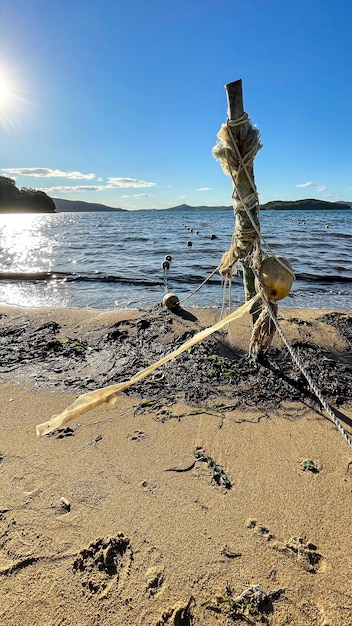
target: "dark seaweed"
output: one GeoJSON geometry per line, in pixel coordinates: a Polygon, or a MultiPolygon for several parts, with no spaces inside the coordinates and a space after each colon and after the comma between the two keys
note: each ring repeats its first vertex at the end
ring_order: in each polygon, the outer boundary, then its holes
{"type": "MultiPolygon", "coordinates": [[[[34,380],[37,387],[54,386],[64,390],[82,392],[124,381],[177,347],[197,331],[186,328],[180,334],[174,333],[174,318],[167,310],[147,312],[141,320],[123,320],[114,325],[97,328],[66,336],[64,328],[54,321],[36,327],[31,318],[0,319],[0,380],[34,380]]],[[[286,349],[271,349],[254,361],[243,352],[231,350],[222,336],[217,333],[165,365],[152,376],[130,388],[126,393],[132,395],[137,393],[148,400],[162,397],[164,406],[170,406],[180,399],[192,406],[213,406],[218,396],[227,397],[230,404],[240,407],[255,407],[266,410],[277,408],[283,400],[301,400],[319,405],[300,370],[294,365],[286,349]]],[[[352,360],[345,354],[340,356],[310,342],[296,342],[295,347],[303,363],[327,400],[339,407],[352,399],[352,360]]],[[[352,318],[337,315],[330,318],[324,317],[325,323],[333,323],[344,336],[351,339],[352,318]]]]}

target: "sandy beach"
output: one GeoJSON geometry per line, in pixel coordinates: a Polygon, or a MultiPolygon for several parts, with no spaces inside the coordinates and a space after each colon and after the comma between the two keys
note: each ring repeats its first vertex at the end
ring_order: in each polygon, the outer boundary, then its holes
{"type": "MultiPolygon", "coordinates": [[[[218,319],[218,310],[188,309],[179,316],[161,307],[139,311],[111,311],[27,308],[0,306],[0,373],[1,395],[0,452],[0,621],[3,626],[138,626],[211,626],[236,623],[305,626],[352,626],[352,542],[351,523],[352,481],[352,449],[319,405],[278,337],[260,363],[249,362],[247,355],[252,325],[249,314],[157,371],[154,375],[121,394],[115,406],[99,406],[49,436],[37,438],[35,426],[64,410],[80,394],[124,380],[218,319]]],[[[351,312],[279,309],[281,325],[348,433],[352,436],[351,312]]]]}

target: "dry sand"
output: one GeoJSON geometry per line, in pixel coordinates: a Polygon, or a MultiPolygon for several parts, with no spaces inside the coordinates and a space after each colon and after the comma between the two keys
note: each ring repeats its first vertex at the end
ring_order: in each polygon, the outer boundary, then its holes
{"type": "MultiPolygon", "coordinates": [[[[215,400],[204,399],[188,406],[184,396],[175,394],[173,406],[156,404],[154,410],[142,410],[141,401],[147,399],[156,379],[145,383],[143,389],[122,395],[115,407],[101,406],[72,422],[71,430],[37,439],[34,427],[64,409],[80,394],[76,382],[64,390],[64,380],[77,364],[72,354],[66,368],[50,368],[44,378],[45,360],[39,348],[28,363],[23,354],[21,367],[1,364],[0,480],[0,622],[2,626],[92,626],[184,626],[191,625],[208,626],[237,623],[306,626],[352,626],[352,506],[352,450],[338,431],[314,403],[296,400],[288,390],[285,398],[247,406],[240,401],[227,411],[212,411],[215,400]],[[231,488],[212,474],[211,461],[227,475],[231,488]],[[319,472],[303,471],[302,459],[314,459],[319,472]],[[257,584],[243,600],[237,596],[257,584]],[[196,460],[195,448],[204,460],[196,460]],[[172,467],[189,471],[169,471],[172,467]]],[[[137,320],[148,319],[148,311],[32,310],[1,306],[0,344],[10,357],[21,350],[20,328],[37,328],[55,320],[59,338],[95,337],[120,328],[123,321],[137,320]]],[[[351,371],[351,347],[333,326],[317,321],[322,311],[281,311],[283,328],[292,341],[309,341],[326,348],[351,371]]],[[[160,327],[172,316],[172,328],[163,341],[167,345],[171,333],[183,340],[187,332],[212,323],[218,312],[193,309],[183,319],[164,311],[153,311],[154,320],[160,318],[160,327]]],[[[248,316],[233,324],[223,336],[237,355],[248,348],[251,324],[248,316]]],[[[226,381],[217,387],[216,405],[229,404],[235,383],[226,381]]],[[[94,370],[88,388],[93,389],[95,375],[101,382],[103,361],[84,363],[80,374],[89,380],[89,363],[94,370]]],[[[338,408],[346,430],[352,434],[352,406],[349,401],[338,408]]],[[[164,384],[169,374],[171,367],[164,372],[164,384]]],[[[259,398],[262,389],[252,391],[259,398]]],[[[158,380],[161,395],[163,381],[158,380]]]]}

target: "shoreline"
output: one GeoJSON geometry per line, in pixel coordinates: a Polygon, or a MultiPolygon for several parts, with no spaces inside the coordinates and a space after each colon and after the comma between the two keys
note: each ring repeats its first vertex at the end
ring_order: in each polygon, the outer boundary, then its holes
{"type": "MultiPolygon", "coordinates": [[[[256,624],[260,618],[273,626],[348,625],[352,609],[350,590],[352,541],[350,530],[350,506],[352,495],[352,451],[309,394],[303,395],[300,376],[285,359],[279,338],[275,339],[270,358],[273,366],[253,367],[246,357],[252,323],[248,315],[233,323],[224,334],[172,362],[121,396],[115,406],[98,406],[53,435],[37,439],[34,426],[66,408],[82,392],[98,387],[104,379],[125,378],[192,333],[214,322],[219,310],[187,308],[181,317],[161,308],[149,310],[32,309],[1,304],[0,326],[2,414],[0,433],[0,470],[3,487],[0,503],[0,575],[2,586],[1,623],[5,626],[43,624],[153,626],[189,624],[203,626],[230,623],[231,600],[259,584],[268,598],[263,604],[237,605],[238,614],[256,624]],[[303,459],[316,463],[316,472],[302,466],[303,459]],[[215,600],[221,596],[229,601],[221,604],[215,600]]],[[[320,382],[347,429],[352,435],[352,401],[347,396],[348,383],[334,385],[351,371],[351,346],[343,328],[349,329],[350,311],[324,321],[317,320],[332,310],[281,309],[278,315],[291,342],[302,344],[320,382]]]]}

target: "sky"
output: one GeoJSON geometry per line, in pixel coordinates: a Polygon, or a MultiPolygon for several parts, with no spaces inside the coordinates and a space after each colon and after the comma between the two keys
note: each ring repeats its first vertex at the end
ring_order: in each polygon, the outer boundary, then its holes
{"type": "Polygon", "coordinates": [[[0,175],[15,178],[17,186],[42,189],[53,197],[90,201],[127,209],[166,208],[180,204],[216,206],[231,205],[232,183],[212,155],[218,132],[227,117],[226,84],[242,78],[244,107],[254,125],[259,128],[263,146],[254,161],[255,180],[261,202],[312,198],[352,201],[352,3],[348,0],[176,0],[0,0],[0,175]]]}

